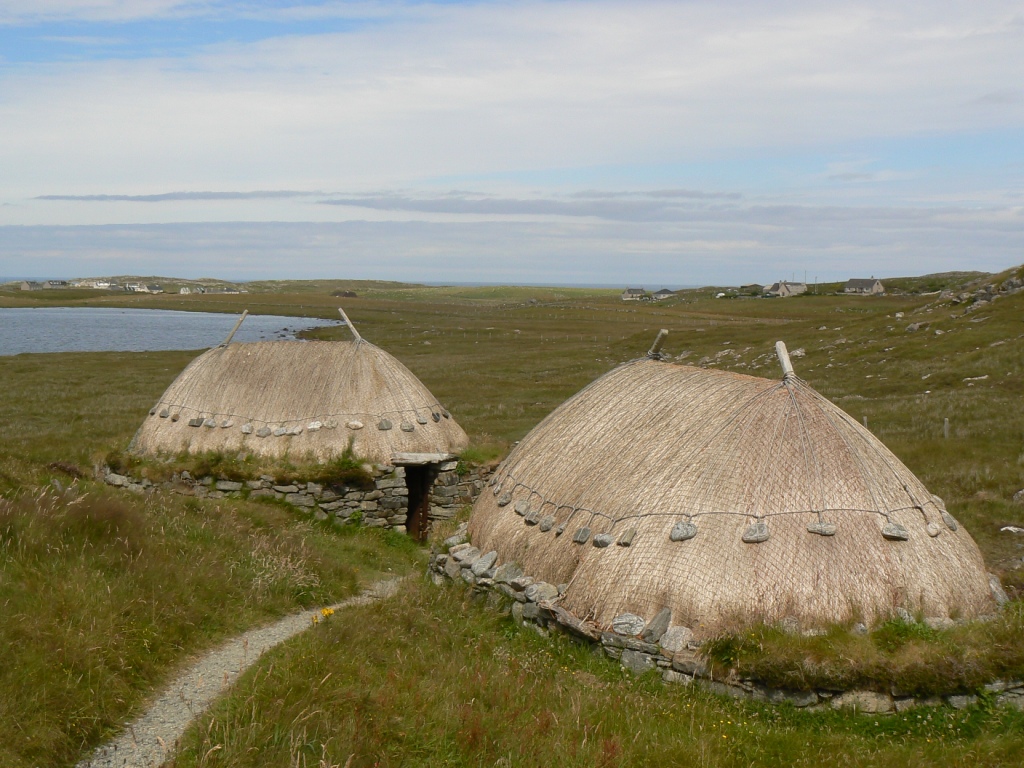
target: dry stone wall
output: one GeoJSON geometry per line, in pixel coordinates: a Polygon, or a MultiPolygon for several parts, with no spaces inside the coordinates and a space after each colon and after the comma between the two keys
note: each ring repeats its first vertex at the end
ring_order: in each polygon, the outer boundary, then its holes
{"type": "MultiPolygon", "coordinates": [[[[296,481],[281,483],[269,476],[243,481],[208,476],[196,478],[186,471],[173,475],[169,481],[158,483],[112,472],[109,467],[103,467],[98,474],[109,485],[142,494],[161,491],[212,499],[228,498],[275,499],[307,511],[317,520],[330,520],[339,525],[359,523],[367,527],[388,528],[405,534],[408,517],[408,492],[404,467],[377,465],[372,468],[373,489],[366,489],[348,485],[296,481]]],[[[458,462],[450,461],[438,465],[436,477],[431,488],[428,518],[431,523],[452,518],[464,505],[472,504],[485,486],[490,471],[483,467],[459,468],[458,462]]]]}
{"type": "MultiPolygon", "coordinates": [[[[946,705],[963,710],[980,700],[977,692],[941,697],[916,697],[895,689],[884,692],[869,690],[827,690],[791,691],[773,688],[754,680],[738,677],[733,670],[715,670],[702,655],[689,627],[673,625],[671,613],[667,608],[648,622],[642,617],[627,612],[614,618],[610,627],[599,627],[593,621],[582,620],[557,604],[568,585],[555,585],[533,579],[514,563],[499,564],[496,550],[484,553],[467,542],[464,525],[443,544],[446,551],[433,551],[428,569],[435,584],[462,583],[494,607],[505,606],[515,621],[542,633],[562,632],[592,644],[628,671],[637,675],[656,670],[665,683],[700,686],[718,694],[744,700],[782,704],[809,709],[848,709],[871,715],[901,712],[919,706],[946,705]]],[[[983,694],[1002,704],[1024,710],[1024,680],[997,680],[984,687],[983,694]]]]}

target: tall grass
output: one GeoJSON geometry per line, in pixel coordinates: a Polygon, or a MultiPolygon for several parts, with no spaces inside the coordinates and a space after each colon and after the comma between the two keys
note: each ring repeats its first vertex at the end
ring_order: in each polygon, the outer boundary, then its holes
{"type": "Polygon", "coordinates": [[[723,700],[697,689],[663,686],[654,673],[635,680],[602,656],[561,636],[544,638],[470,599],[459,588],[436,589],[420,582],[386,603],[345,611],[276,653],[238,684],[230,697],[211,710],[186,737],[185,747],[171,764],[180,768],[200,766],[552,766],[773,765],[818,766],[840,759],[850,766],[925,765],[1018,765],[1024,742],[1024,712],[980,708],[970,711],[920,710],[884,719],[830,712],[804,713],[785,707],[766,707],[723,700]]]}

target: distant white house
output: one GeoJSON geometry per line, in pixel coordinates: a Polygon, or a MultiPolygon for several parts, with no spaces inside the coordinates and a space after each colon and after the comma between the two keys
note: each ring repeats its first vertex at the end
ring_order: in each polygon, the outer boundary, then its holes
{"type": "Polygon", "coordinates": [[[621,300],[626,301],[641,300],[648,296],[648,294],[646,290],[642,288],[629,288],[627,287],[621,295],[621,300]]]}
{"type": "Polygon", "coordinates": [[[776,297],[789,297],[806,293],[807,287],[805,283],[778,281],[765,290],[765,295],[776,297]]]}
{"type": "Polygon", "coordinates": [[[655,301],[663,300],[675,296],[675,292],[668,289],[662,289],[652,294],[655,301]]]}
{"type": "Polygon", "coordinates": [[[192,293],[191,287],[187,286],[182,286],[179,290],[179,294],[184,295],[188,295],[192,293]]]}
{"type": "Polygon", "coordinates": [[[852,295],[880,295],[886,293],[883,284],[878,280],[874,278],[868,279],[849,279],[844,286],[844,293],[852,295]]]}
{"type": "Polygon", "coordinates": [[[55,289],[65,289],[70,287],[68,281],[62,280],[49,280],[45,281],[22,281],[20,289],[24,291],[55,289]]]}

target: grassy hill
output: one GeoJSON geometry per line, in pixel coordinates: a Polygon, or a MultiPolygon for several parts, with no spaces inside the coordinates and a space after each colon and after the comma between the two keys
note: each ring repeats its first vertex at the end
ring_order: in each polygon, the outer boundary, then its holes
{"type": "MultiPolygon", "coordinates": [[[[671,331],[664,349],[679,360],[774,378],[780,376],[772,345],[781,338],[793,353],[797,374],[868,426],[939,496],[979,542],[988,563],[1012,590],[1024,584],[1024,537],[1000,532],[1004,524],[1024,525],[1024,509],[1011,499],[1024,485],[1024,292],[965,303],[955,295],[1022,276],[1020,269],[994,276],[960,273],[908,281],[905,294],[881,297],[803,296],[790,299],[715,299],[709,290],[684,291],[668,303],[623,303],[615,290],[437,287],[339,281],[271,285],[247,295],[140,296],[0,291],[0,306],[127,306],[335,317],[340,301],[364,337],[393,353],[419,376],[470,433],[475,457],[499,457],[566,397],[621,362],[644,354],[660,327],[671,331]],[[357,298],[333,297],[339,289],[356,291],[357,298]]],[[[404,540],[322,528],[287,509],[253,503],[118,495],[88,479],[94,462],[125,447],[150,406],[191,357],[183,352],[32,355],[0,358],[0,425],[0,599],[0,765],[71,765],[130,714],[184,659],[232,633],[286,612],[343,596],[379,572],[420,570],[423,554],[404,540]]],[[[769,764],[820,765],[826,755],[842,754],[851,765],[1017,765],[1024,746],[1024,714],[985,708],[905,714],[877,720],[836,713],[813,714],[737,703],[622,676],[616,667],[565,641],[542,639],[449,591],[416,584],[400,600],[340,615],[268,658],[190,738],[179,765],[303,765],[374,765],[551,765],[769,764]]],[[[318,338],[344,338],[346,328],[313,331],[318,338]]],[[[1002,622],[1021,621],[1019,601],[1002,622]]]]}

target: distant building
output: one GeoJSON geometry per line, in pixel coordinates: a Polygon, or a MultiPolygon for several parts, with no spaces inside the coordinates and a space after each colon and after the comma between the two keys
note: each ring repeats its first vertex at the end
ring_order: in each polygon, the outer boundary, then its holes
{"type": "Polygon", "coordinates": [[[621,298],[623,301],[642,300],[648,295],[646,289],[629,288],[627,287],[622,293],[621,298]]]}
{"type": "Polygon", "coordinates": [[[877,279],[872,278],[868,279],[851,279],[847,281],[844,287],[844,293],[852,295],[881,295],[885,293],[884,285],[877,279]]]}
{"type": "Polygon", "coordinates": [[[45,287],[42,282],[28,281],[22,281],[20,288],[23,291],[41,290],[45,287]]]}
{"type": "Polygon", "coordinates": [[[652,294],[655,301],[663,300],[675,296],[675,292],[668,289],[662,289],[652,294]]]}
{"type": "Polygon", "coordinates": [[[65,289],[70,287],[68,281],[62,280],[48,280],[46,281],[23,281],[20,288],[24,291],[55,289],[65,289]]]}
{"type": "Polygon", "coordinates": [[[164,292],[162,286],[158,284],[151,284],[145,286],[145,292],[153,294],[159,294],[164,292]]]}
{"type": "Polygon", "coordinates": [[[789,297],[806,293],[807,287],[805,283],[797,283],[793,282],[779,281],[766,289],[765,294],[769,296],[778,297],[789,297]]]}
{"type": "Polygon", "coordinates": [[[184,295],[188,295],[192,293],[192,291],[190,287],[186,286],[182,286],[179,290],[179,294],[184,295]]]}

